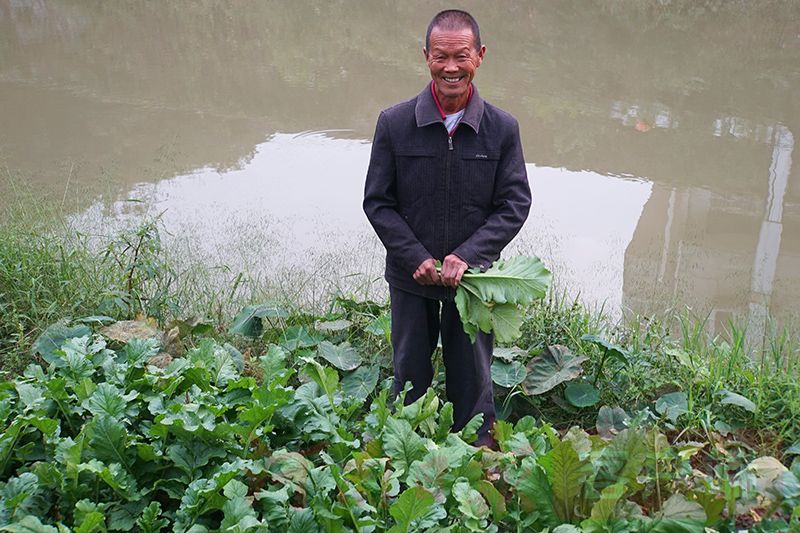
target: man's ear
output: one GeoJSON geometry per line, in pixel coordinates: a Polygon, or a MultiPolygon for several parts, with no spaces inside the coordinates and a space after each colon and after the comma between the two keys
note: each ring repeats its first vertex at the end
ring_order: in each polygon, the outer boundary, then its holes
{"type": "Polygon", "coordinates": [[[423,46],[422,50],[424,58],[427,60],[428,56],[428,52],[426,48],[424,47],[423,46]]]}

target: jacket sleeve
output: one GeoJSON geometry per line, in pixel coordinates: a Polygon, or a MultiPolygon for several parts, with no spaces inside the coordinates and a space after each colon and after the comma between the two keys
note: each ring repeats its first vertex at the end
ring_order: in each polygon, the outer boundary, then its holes
{"type": "Polygon", "coordinates": [[[385,115],[382,111],[378,119],[366,178],[363,208],[368,219],[387,250],[387,255],[400,264],[411,275],[421,263],[433,255],[421,244],[403,217],[399,214],[396,192],[396,174],[395,161],[390,134],[385,115]]]}
{"type": "Polygon", "coordinates": [[[482,270],[487,269],[494,260],[519,231],[527,218],[531,203],[531,195],[520,138],[518,122],[514,121],[512,132],[504,145],[498,165],[493,196],[493,209],[481,227],[452,252],[463,260],[471,267],[478,267],[482,270]]]}

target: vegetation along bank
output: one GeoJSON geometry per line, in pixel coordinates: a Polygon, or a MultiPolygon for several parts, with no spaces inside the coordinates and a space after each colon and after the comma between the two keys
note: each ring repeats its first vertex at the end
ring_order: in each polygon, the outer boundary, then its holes
{"type": "Polygon", "coordinates": [[[0,386],[0,530],[11,531],[560,531],[787,531],[800,526],[800,413],[794,336],[774,334],[762,350],[751,354],[744,330],[731,325],[727,339],[707,338],[702,320],[685,313],[616,325],[553,292],[525,308],[521,336],[514,345],[497,347],[492,372],[501,420],[494,427],[499,451],[470,446],[478,419],[456,435],[448,432],[453,409],[445,401],[441,357],[436,357],[437,380],[428,394],[408,407],[390,397],[389,318],[385,304],[334,297],[326,313],[314,313],[268,301],[236,275],[225,290],[202,286],[198,272],[175,272],[160,242],[158,223],[150,222],[103,242],[59,233],[11,216],[0,227],[0,354],[6,375],[0,386]]]}

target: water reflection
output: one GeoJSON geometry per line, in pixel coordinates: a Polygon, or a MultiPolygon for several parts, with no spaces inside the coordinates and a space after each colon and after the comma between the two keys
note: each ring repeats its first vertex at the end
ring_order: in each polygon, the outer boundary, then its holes
{"type": "MultiPolygon", "coordinates": [[[[11,168],[24,170],[37,188],[54,190],[60,197],[68,181],[93,188],[103,199],[89,212],[127,219],[112,202],[133,195],[150,197],[172,227],[203,238],[187,249],[209,260],[264,272],[310,270],[338,261],[346,271],[362,273],[349,280],[358,288],[369,284],[380,267],[379,248],[364,223],[358,203],[376,112],[419,91],[427,76],[420,52],[425,24],[444,2],[245,2],[170,4],[140,0],[122,3],[88,1],[0,0],[0,124],[0,159],[11,168]],[[236,251],[267,241],[257,247],[258,259],[236,251]]],[[[798,168],[790,163],[800,126],[800,3],[775,0],[753,3],[682,0],[643,2],[636,0],[507,2],[501,6],[469,0],[464,5],[478,17],[489,52],[477,80],[483,96],[518,116],[535,194],[534,213],[515,246],[546,256],[569,286],[595,303],[650,312],[678,302],[713,311],[718,326],[732,313],[750,314],[756,324],[767,310],[782,317],[797,312],[800,189],[791,185],[798,168]]],[[[323,267],[317,279],[337,277],[323,267]]]]}
{"type": "MultiPolygon", "coordinates": [[[[276,278],[299,287],[296,293],[289,293],[293,300],[321,307],[328,303],[329,291],[378,299],[386,297],[383,269],[383,249],[361,210],[361,197],[370,149],[369,142],[332,138],[329,132],[305,132],[297,134],[276,134],[257,146],[253,157],[243,169],[223,172],[208,168],[154,183],[140,184],[130,192],[131,197],[106,207],[102,200],[71,220],[79,228],[96,228],[103,224],[105,233],[129,226],[141,217],[159,215],[168,231],[167,240],[186,264],[223,265],[264,280],[276,278]]],[[[507,253],[534,253],[542,257],[554,272],[558,285],[578,289],[585,301],[617,310],[622,304],[625,253],[652,187],[649,182],[601,175],[591,172],[527,166],[534,200],[532,214],[507,253]]],[[[289,291],[293,288],[276,283],[274,287],[289,291]]]]}

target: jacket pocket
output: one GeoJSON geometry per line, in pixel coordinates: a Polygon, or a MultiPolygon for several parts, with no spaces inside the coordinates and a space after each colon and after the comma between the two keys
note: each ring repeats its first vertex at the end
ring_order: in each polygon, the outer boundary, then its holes
{"type": "Polygon", "coordinates": [[[441,179],[442,172],[439,159],[434,149],[429,146],[412,146],[398,147],[395,152],[397,195],[398,204],[402,207],[408,207],[414,205],[422,199],[435,195],[437,181],[441,179]]]}
{"type": "Polygon", "coordinates": [[[482,209],[489,209],[493,202],[493,197],[495,181],[500,158],[500,152],[483,150],[479,148],[465,148],[458,163],[459,167],[455,175],[458,185],[463,192],[461,196],[462,205],[473,206],[482,209]]]}

